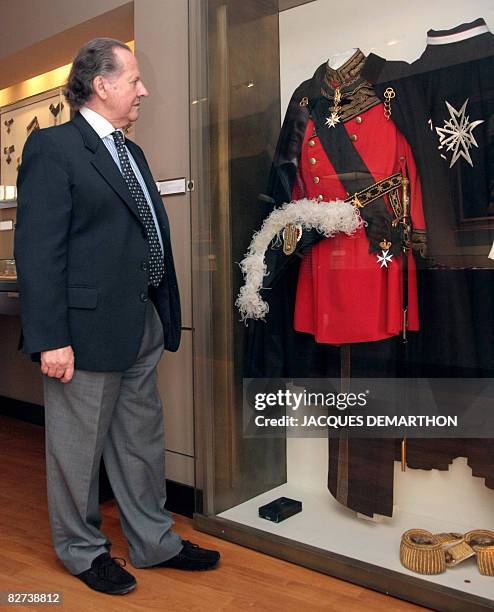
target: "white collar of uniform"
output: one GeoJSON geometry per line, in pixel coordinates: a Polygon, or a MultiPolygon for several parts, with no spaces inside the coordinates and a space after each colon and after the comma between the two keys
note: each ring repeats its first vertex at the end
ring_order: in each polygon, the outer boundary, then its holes
{"type": "MultiPolygon", "coordinates": [[[[463,27],[454,28],[454,30],[459,30],[448,35],[445,30],[444,33],[436,32],[432,30],[428,32],[427,41],[427,45],[443,45],[458,42],[490,32],[488,26],[483,22],[475,26],[467,27],[471,24],[467,24],[463,27]]],[[[477,21],[483,21],[482,19],[477,21]]]]}
{"type": "MultiPolygon", "coordinates": [[[[81,114],[84,118],[96,132],[101,139],[109,136],[116,130],[114,126],[104,117],[100,114],[85,106],[80,109],[81,114]]],[[[119,129],[124,136],[123,131],[119,129]]]]}

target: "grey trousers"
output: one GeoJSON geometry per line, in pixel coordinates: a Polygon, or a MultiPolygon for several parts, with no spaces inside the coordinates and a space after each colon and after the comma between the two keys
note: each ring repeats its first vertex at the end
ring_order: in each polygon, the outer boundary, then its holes
{"type": "Polygon", "coordinates": [[[44,375],[46,450],[48,505],[52,536],[56,553],[71,574],[77,574],[89,568],[94,557],[110,550],[111,542],[102,532],[99,505],[99,469],[102,456],[117,503],[121,524],[129,545],[130,560],[135,567],[150,566],[173,557],[182,549],[181,538],[171,530],[173,521],[166,509],[164,432],[162,406],[156,383],[156,367],[163,352],[163,332],[161,322],[151,301],[147,304],[145,330],[136,363],[125,372],[96,372],[76,370],[72,382],[65,384],[44,375]]]}

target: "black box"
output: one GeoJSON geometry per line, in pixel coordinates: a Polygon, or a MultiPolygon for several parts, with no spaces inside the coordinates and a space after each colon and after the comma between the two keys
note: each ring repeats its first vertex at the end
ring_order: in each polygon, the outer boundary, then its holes
{"type": "Polygon", "coordinates": [[[272,522],[278,523],[302,511],[302,502],[292,499],[284,497],[281,497],[263,506],[259,507],[259,517],[263,518],[272,522]]]}

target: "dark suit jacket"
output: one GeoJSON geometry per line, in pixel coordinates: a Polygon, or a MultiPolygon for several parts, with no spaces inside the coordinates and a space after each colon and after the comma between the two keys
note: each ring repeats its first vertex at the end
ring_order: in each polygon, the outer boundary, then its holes
{"type": "MultiPolygon", "coordinates": [[[[34,132],[27,140],[18,179],[18,207],[14,250],[19,280],[24,351],[31,354],[70,345],[74,348],[76,368],[97,371],[123,371],[135,363],[144,329],[144,321],[148,291],[148,272],[149,249],[145,231],[134,200],[119,170],[101,139],[78,112],[70,123],[34,132]]],[[[181,328],[179,296],[171,249],[169,224],[164,207],[142,150],[128,139],[127,145],[144,178],[155,208],[163,239],[166,273],[152,298],[162,322],[166,349],[174,351],[179,347],[181,328]]]]}

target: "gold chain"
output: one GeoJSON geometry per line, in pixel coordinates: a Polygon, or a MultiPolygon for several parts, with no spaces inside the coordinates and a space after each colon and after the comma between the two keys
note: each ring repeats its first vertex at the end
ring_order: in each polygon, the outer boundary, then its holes
{"type": "Polygon", "coordinates": [[[390,87],[389,87],[385,90],[384,95],[385,100],[384,105],[384,114],[386,119],[389,120],[391,116],[391,100],[396,97],[394,96],[396,95],[394,89],[390,87]]]}

